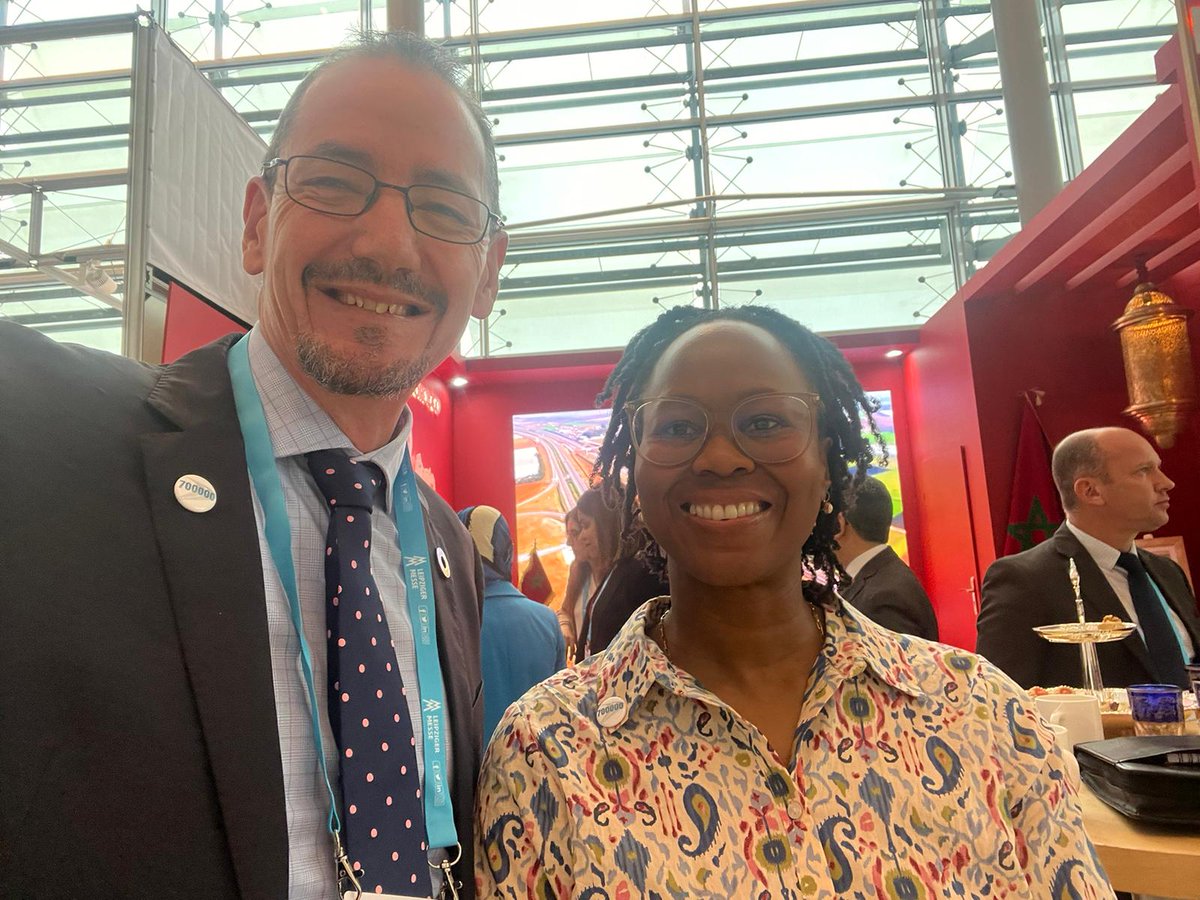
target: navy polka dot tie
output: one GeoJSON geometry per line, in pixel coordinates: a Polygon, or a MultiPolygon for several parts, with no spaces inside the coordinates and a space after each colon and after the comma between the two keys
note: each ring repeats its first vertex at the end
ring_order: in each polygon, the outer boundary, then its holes
{"type": "Polygon", "coordinates": [[[363,891],[428,895],[431,889],[427,860],[425,823],[416,761],[415,738],[393,644],[370,565],[371,513],[385,480],[375,464],[352,462],[344,452],[328,450],[306,453],[309,468],[330,509],[325,565],[329,716],[339,753],[342,794],[344,841],[350,861],[361,870],[363,891]]]}

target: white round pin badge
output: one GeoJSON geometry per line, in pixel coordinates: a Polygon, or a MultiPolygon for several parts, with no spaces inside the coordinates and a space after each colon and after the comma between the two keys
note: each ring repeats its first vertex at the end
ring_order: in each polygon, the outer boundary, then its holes
{"type": "Polygon", "coordinates": [[[440,547],[436,547],[436,557],[440,570],[445,578],[449,579],[451,576],[451,571],[449,562],[446,552],[440,547]]]}
{"type": "Polygon", "coordinates": [[[627,704],[621,697],[611,697],[598,704],[596,719],[599,725],[609,728],[617,727],[625,721],[627,710],[627,704]]]}
{"type": "Polygon", "coordinates": [[[189,511],[197,513],[204,513],[209,511],[215,506],[217,499],[217,494],[212,484],[204,477],[193,474],[187,474],[177,479],[174,486],[174,495],[179,504],[189,511]]]}

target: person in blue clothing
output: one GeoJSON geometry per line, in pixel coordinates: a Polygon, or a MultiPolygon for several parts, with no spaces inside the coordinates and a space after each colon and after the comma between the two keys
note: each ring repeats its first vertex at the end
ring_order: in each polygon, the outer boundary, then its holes
{"type": "Polygon", "coordinates": [[[507,707],[529,689],[565,666],[565,640],[553,611],[523,595],[512,583],[513,544],[508,525],[499,511],[489,506],[479,505],[463,509],[457,514],[471,534],[482,558],[485,578],[481,642],[484,702],[484,735],[489,738],[507,707]]]}

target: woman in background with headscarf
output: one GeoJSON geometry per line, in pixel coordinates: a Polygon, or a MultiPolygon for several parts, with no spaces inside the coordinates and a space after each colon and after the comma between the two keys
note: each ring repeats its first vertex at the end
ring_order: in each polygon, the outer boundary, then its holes
{"type": "Polygon", "coordinates": [[[527,690],[565,666],[565,641],[552,611],[521,593],[512,583],[513,543],[507,523],[499,511],[492,507],[480,505],[462,509],[457,515],[471,534],[482,559],[485,583],[481,635],[485,739],[489,737],[506,708],[527,690]]]}

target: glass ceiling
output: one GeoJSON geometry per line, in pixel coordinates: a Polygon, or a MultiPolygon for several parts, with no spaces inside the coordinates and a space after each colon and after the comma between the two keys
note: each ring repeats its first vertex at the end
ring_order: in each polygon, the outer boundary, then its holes
{"type": "MultiPolygon", "coordinates": [[[[1019,228],[989,3],[960,0],[824,0],[766,5],[720,0],[614,0],[588,4],[546,0],[426,0],[426,33],[461,48],[496,126],[504,211],[513,237],[494,316],[463,335],[467,356],[546,353],[621,346],[664,305],[770,303],[825,333],[907,329],[923,322],[1019,228]]],[[[84,17],[134,13],[137,0],[0,0],[0,24],[66,21],[64,34],[0,49],[0,314],[68,340],[119,350],[128,174],[131,34],[88,35],[84,17]],[[99,271],[118,285],[110,294],[84,295],[54,274],[99,271]]],[[[152,0],[152,13],[255,129],[268,138],[285,99],[323,51],[358,27],[384,27],[386,0],[152,0]]],[[[1094,158],[1157,96],[1152,55],[1174,32],[1173,0],[1042,0],[1042,15],[1064,173],[1070,178],[1094,158]]]]}

